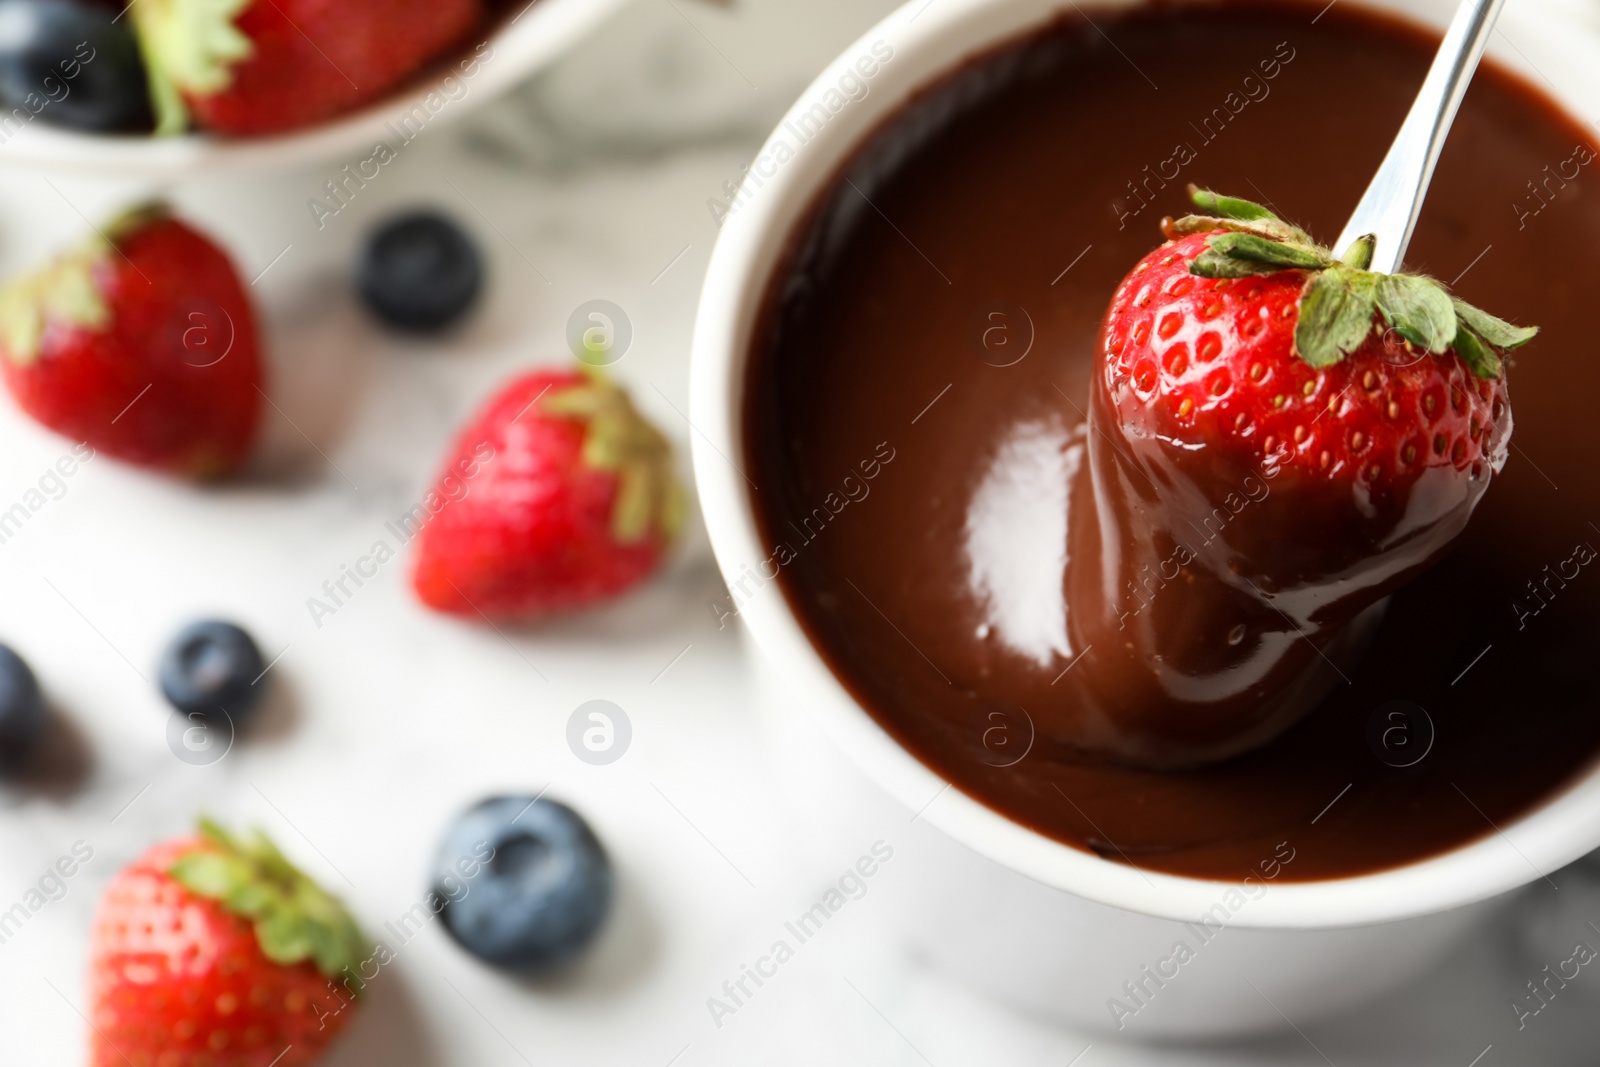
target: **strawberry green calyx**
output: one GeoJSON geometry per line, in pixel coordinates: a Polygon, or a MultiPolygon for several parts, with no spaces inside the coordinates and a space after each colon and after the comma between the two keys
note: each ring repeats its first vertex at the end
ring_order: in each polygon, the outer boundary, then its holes
{"type": "Polygon", "coordinates": [[[54,324],[94,331],[104,329],[111,320],[111,310],[96,286],[93,270],[103,255],[86,247],[62,256],[37,272],[11,282],[0,293],[0,342],[8,359],[17,365],[27,365],[37,359],[47,326],[54,324]]]}
{"type": "Polygon", "coordinates": [[[238,838],[208,819],[200,819],[200,831],[205,843],[179,857],[168,870],[169,876],[197,896],[216,901],[232,913],[252,922],[260,949],[267,958],[286,967],[310,960],[322,974],[332,978],[365,958],[369,944],[342,904],[286,859],[266,836],[258,831],[249,839],[238,838]]]}
{"type": "Polygon", "coordinates": [[[1306,272],[1295,336],[1296,355],[1318,369],[1336,364],[1361,347],[1376,328],[1375,314],[1406,343],[1438,356],[1453,349],[1477,377],[1494,380],[1503,374],[1502,352],[1523,346],[1537,334],[1538,327],[1518,327],[1451,296],[1443,283],[1415,273],[1379,274],[1368,270],[1375,244],[1371,236],[1361,237],[1339,256],[1314,242],[1303,230],[1284,222],[1264,206],[1190,187],[1191,200],[1206,214],[1163,220],[1163,231],[1169,239],[1221,230],[1206,240],[1207,249],[1190,264],[1191,273],[1208,278],[1239,278],[1299,270],[1306,272]]]}
{"type": "Polygon", "coordinates": [[[232,65],[254,54],[254,43],[236,27],[234,20],[254,0],[140,0],[130,8],[148,74],[151,99],[157,121],[156,134],[162,136],[180,134],[189,127],[189,115],[182,94],[208,95],[226,88],[232,81],[232,65]]]}
{"type": "Polygon", "coordinates": [[[619,486],[611,520],[612,534],[620,544],[636,543],[655,533],[664,544],[674,541],[682,525],[686,506],[682,489],[673,471],[671,447],[659,432],[636,411],[628,395],[597,368],[583,367],[584,381],[552,393],[540,405],[547,414],[584,420],[587,424],[582,461],[591,469],[617,475],[619,486]]]}
{"type": "Polygon", "coordinates": [[[39,270],[8,283],[0,292],[0,345],[11,362],[24,366],[37,359],[45,332],[50,325],[98,332],[109,326],[113,314],[96,281],[97,267],[113,254],[121,237],[170,212],[164,204],[153,202],[127,209],[75,248],[63,254],[39,270]]]}

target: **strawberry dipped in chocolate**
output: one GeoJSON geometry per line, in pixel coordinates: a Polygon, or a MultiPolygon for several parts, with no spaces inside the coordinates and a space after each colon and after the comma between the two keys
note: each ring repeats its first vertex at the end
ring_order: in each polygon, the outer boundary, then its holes
{"type": "Polygon", "coordinates": [[[1439,559],[1463,530],[1506,455],[1512,426],[1503,355],[1532,339],[1536,329],[1517,327],[1453,298],[1442,284],[1420,275],[1371,273],[1372,240],[1365,237],[1337,256],[1257,204],[1190,189],[1200,214],[1162,222],[1168,241],[1137,264],[1115,291],[1098,339],[1091,390],[1088,474],[1073,487],[1066,586],[1072,644],[1083,660],[1070,675],[1082,702],[1042,728],[1115,759],[1154,766],[1183,766],[1221,759],[1264,743],[1305,714],[1346,675],[1382,613],[1386,597],[1439,559]]]}

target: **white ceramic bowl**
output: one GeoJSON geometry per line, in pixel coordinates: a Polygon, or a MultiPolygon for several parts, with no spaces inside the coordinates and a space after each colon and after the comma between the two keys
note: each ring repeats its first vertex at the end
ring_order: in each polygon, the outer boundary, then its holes
{"type": "MultiPolygon", "coordinates": [[[[311,163],[359,150],[368,153],[377,141],[395,139],[389,127],[422,106],[430,125],[455,120],[556,59],[627,0],[535,0],[521,13],[486,37],[488,47],[474,76],[462,79],[459,70],[441,70],[438,76],[387,96],[358,111],[306,129],[275,136],[245,139],[221,139],[198,133],[175,137],[91,135],[32,122],[0,145],[0,164],[16,164],[96,173],[114,177],[176,178],[201,172],[282,167],[311,163]],[[430,94],[446,102],[433,113],[425,110],[430,94]],[[444,81],[455,73],[456,83],[447,87],[444,81]]],[[[473,51],[462,49],[462,60],[473,51]]]]}
{"type": "MultiPolygon", "coordinates": [[[[801,707],[871,787],[886,794],[945,840],[926,848],[925,888],[903,909],[928,951],[1011,998],[1084,1022],[1105,1021],[1106,977],[1138,972],[1139,952],[1214,907],[1225,884],[1137,870],[1055,842],[1022,827],[947,784],[902,748],[849,695],[811,645],[778,589],[768,586],[742,602],[739,614],[779,683],[770,687],[790,720],[801,707]],[[1088,985],[1039,959],[1049,952],[1070,952],[1095,977],[1088,985]],[[923,910],[945,887],[966,884],[976,896],[923,910]],[[1096,991],[1091,1012],[1074,1002],[1096,991]],[[1119,960],[1119,946],[1137,947],[1119,960]]],[[[849,102],[787,162],[775,162],[776,136],[757,157],[754,180],[725,223],[708,270],[695,329],[691,386],[695,473],[713,548],[731,587],[767,558],[754,521],[740,427],[748,344],[769,278],[803,214],[857,146],[914,93],[969,58],[1075,7],[1069,0],[912,0],[857,41],[810,86],[785,120],[798,122],[879,41],[894,49],[862,99],[849,102]]],[[[1535,810],[1464,847],[1389,871],[1338,880],[1277,885],[1232,921],[1239,969],[1272,967],[1294,1009],[1319,1015],[1403,979],[1439,951],[1470,914],[1456,910],[1503,894],[1600,846],[1599,767],[1535,810]],[[1382,951],[1382,974],[1371,973],[1382,951]]],[[[1600,97],[1600,35],[1559,19],[1547,8],[1520,3],[1508,6],[1489,51],[1496,60],[1546,88],[1574,115],[1586,114],[1600,97]]],[[[1188,1011],[1177,1008],[1150,1033],[1224,1032],[1280,1021],[1243,988],[1210,998],[1187,989],[1188,1011]]],[[[833,792],[846,788],[838,770],[803,743],[786,744],[781,754],[833,792]]],[[[1454,7],[1453,0],[1390,0],[1377,5],[1442,30],[1454,7]]],[[[850,805],[841,806],[842,829],[848,830],[850,805]]]]}

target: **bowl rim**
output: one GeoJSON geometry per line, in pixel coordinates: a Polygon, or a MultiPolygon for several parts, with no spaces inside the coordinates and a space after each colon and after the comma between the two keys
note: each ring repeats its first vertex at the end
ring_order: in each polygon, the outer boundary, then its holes
{"type": "MultiPolygon", "coordinates": [[[[900,745],[851,696],[813,646],[767,571],[755,519],[741,427],[748,345],[770,278],[787,248],[790,235],[845,159],[911,96],[971,58],[1077,7],[1071,0],[909,0],[846,48],[802,93],[755,157],[728,203],[705,278],[694,327],[690,375],[690,414],[693,467],[709,538],[736,613],[793,698],[784,714],[804,709],[863,772],[913,813],[975,852],[1041,884],[1117,908],[1181,922],[1199,922],[1239,883],[1167,874],[1110,862],[1027,829],[947,782],[900,745]],[[859,99],[850,99],[811,137],[794,147],[793,127],[851,73],[876,44],[892,49],[859,99]]],[[[1318,881],[1274,884],[1228,924],[1261,929],[1313,929],[1381,923],[1457,908],[1516,889],[1600,846],[1600,767],[1599,763],[1508,826],[1487,825],[1485,836],[1451,850],[1378,872],[1318,881]]],[[[1600,74],[1586,70],[1581,55],[1600,46],[1594,31],[1556,23],[1533,5],[1516,5],[1503,15],[1500,36],[1514,35],[1515,43],[1489,49],[1500,64],[1536,84],[1542,80],[1567,114],[1577,111],[1573,92],[1550,81],[1529,55],[1559,66],[1564,79],[1600,96],[1600,74]]],[[[1449,19],[1452,0],[1347,0],[1439,31],[1449,19]]],[[[1096,0],[1098,9],[1130,6],[1142,0],[1096,0]]]]}
{"type": "Polygon", "coordinates": [[[629,0],[530,0],[523,10],[485,35],[478,47],[491,46],[488,56],[464,51],[430,77],[388,94],[358,110],[306,128],[264,137],[226,139],[195,132],[173,137],[92,134],[31,122],[0,144],[0,163],[72,171],[109,172],[119,177],[176,178],[202,173],[275,168],[319,162],[356,150],[371,150],[377,141],[395,136],[388,129],[420,106],[430,113],[430,124],[451,122],[550,63],[629,0]],[[434,111],[425,107],[430,95],[444,93],[446,78],[456,76],[467,57],[476,55],[481,69],[466,79],[467,91],[434,111]]]}

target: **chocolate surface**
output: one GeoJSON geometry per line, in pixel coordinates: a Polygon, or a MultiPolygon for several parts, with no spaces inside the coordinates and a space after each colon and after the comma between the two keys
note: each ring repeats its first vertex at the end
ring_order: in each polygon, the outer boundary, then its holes
{"type": "MultiPolygon", "coordinates": [[[[1544,332],[1512,361],[1508,384],[1517,419],[1510,459],[1446,559],[1398,592],[1361,650],[1338,652],[1339,677],[1325,702],[1271,744],[1225,762],[1182,772],[1128,768],[1085,754],[1043,726],[1072,712],[1074,649],[1064,593],[1070,489],[1083,466],[1092,350],[1104,308],[1122,275],[1160,240],[1159,217],[1184,212],[1187,181],[1260,199],[1323,238],[1336,232],[1381,158],[1420,84],[1438,39],[1348,7],[1230,5],[1148,8],[1066,21],[975,62],[917,100],[864,145],[798,232],[756,335],[746,405],[746,459],[769,561],[749,563],[777,581],[837,677],[906,748],[961,790],[1051,838],[1144,868],[1236,881],[1291,844],[1280,878],[1310,881],[1405,864],[1492,833],[1569,782],[1600,750],[1595,669],[1600,503],[1600,423],[1584,410],[1600,374],[1587,356],[1581,313],[1600,284],[1600,198],[1589,135],[1531,88],[1486,64],[1473,84],[1446,146],[1407,263],[1450,282],[1461,297],[1544,332]]],[[[1272,513],[1243,490],[1237,524],[1272,513]]]]}

